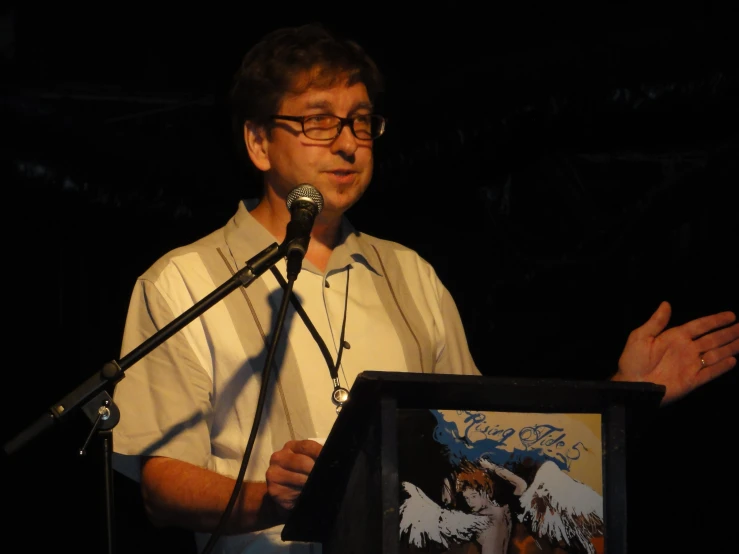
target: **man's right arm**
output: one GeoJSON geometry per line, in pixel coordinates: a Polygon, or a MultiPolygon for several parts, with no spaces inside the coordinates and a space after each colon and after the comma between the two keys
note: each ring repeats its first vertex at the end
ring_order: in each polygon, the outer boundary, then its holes
{"type": "MultiPolygon", "coordinates": [[[[144,504],[149,520],[156,526],[178,526],[200,532],[213,532],[217,527],[225,510],[236,483],[234,479],[183,461],[165,457],[148,457],[143,459],[141,470],[141,485],[144,504]]],[[[244,482],[229,520],[224,529],[225,534],[245,533],[271,527],[285,522],[287,515],[294,505],[322,448],[319,443],[309,440],[287,442],[283,448],[272,455],[265,482],[244,482]]]]}
{"type": "MultiPolygon", "coordinates": [[[[150,521],[157,526],[176,526],[199,532],[214,532],[225,510],[236,483],[233,479],[204,468],[183,461],[165,457],[149,457],[142,460],[141,475],[141,487],[145,510],[150,521]]],[[[271,527],[283,523],[287,512],[278,507],[267,493],[267,482],[244,482],[224,533],[231,534],[243,533],[271,527]]]]}

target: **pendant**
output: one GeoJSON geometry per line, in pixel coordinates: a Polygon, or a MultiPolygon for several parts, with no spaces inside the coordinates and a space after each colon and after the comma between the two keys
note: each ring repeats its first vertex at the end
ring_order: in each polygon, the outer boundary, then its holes
{"type": "Polygon", "coordinates": [[[336,413],[339,414],[344,403],[348,400],[349,396],[349,391],[346,389],[336,384],[332,394],[332,402],[336,407],[336,413]]]}

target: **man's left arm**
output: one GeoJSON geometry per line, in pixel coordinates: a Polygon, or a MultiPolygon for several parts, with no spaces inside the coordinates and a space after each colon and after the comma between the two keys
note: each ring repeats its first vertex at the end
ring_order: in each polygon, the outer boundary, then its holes
{"type": "Polygon", "coordinates": [[[733,311],[722,312],[699,318],[666,330],[671,316],[671,305],[663,301],[646,323],[631,332],[619,359],[617,372],[611,379],[615,381],[650,382],[666,386],[666,391],[662,401],[663,405],[674,401],[732,369],[736,364],[736,357],[739,353],[739,324],[733,311]]]}

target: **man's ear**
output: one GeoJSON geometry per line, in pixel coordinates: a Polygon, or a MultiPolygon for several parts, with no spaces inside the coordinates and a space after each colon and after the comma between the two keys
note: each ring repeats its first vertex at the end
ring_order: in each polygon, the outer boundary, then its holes
{"type": "Polygon", "coordinates": [[[269,170],[271,166],[268,155],[269,141],[267,137],[267,131],[263,126],[257,125],[251,122],[247,121],[243,127],[245,145],[249,156],[252,162],[259,170],[264,171],[269,170]]]}

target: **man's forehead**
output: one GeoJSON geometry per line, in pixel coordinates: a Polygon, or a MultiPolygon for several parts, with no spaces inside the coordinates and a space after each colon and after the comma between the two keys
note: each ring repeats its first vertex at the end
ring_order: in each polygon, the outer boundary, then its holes
{"type": "Polygon", "coordinates": [[[299,72],[293,77],[291,82],[290,91],[295,94],[300,94],[310,89],[325,89],[343,85],[348,86],[352,79],[351,73],[347,71],[332,69],[318,65],[311,69],[299,72]]]}
{"type": "Polygon", "coordinates": [[[301,90],[286,92],[282,99],[281,106],[288,104],[305,108],[313,108],[332,107],[338,104],[350,103],[352,108],[364,107],[371,108],[371,102],[365,85],[361,82],[350,84],[347,79],[327,85],[319,85],[313,84],[301,90]]]}

